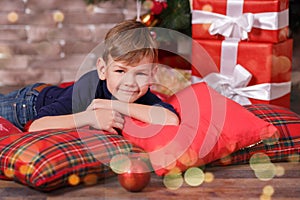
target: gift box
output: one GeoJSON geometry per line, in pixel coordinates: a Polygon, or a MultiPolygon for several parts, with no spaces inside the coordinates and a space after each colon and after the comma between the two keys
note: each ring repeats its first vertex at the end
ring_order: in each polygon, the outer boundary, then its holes
{"type": "Polygon", "coordinates": [[[240,1],[232,0],[193,0],[192,21],[192,37],[196,39],[212,39],[237,38],[244,40],[259,42],[270,42],[275,43],[287,40],[289,35],[288,20],[288,14],[289,0],[238,0],[240,1]]]}
{"type": "Polygon", "coordinates": [[[292,38],[283,42],[274,44],[274,43],[251,42],[231,40],[197,40],[193,42],[192,57],[192,82],[206,81],[212,87],[222,94],[234,100],[243,105],[259,103],[275,104],[289,108],[290,104],[291,74],[292,47],[293,43],[292,38]],[[210,56],[203,57],[204,51],[210,56]]]}

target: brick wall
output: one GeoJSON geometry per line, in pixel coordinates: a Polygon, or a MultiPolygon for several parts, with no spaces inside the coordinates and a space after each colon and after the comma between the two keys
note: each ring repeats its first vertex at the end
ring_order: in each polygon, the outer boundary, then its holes
{"type": "MultiPolygon", "coordinates": [[[[24,85],[36,82],[45,82],[55,84],[64,81],[71,81],[75,79],[78,70],[88,54],[98,44],[102,42],[107,31],[115,24],[125,19],[135,18],[136,12],[136,0],[118,0],[100,3],[95,7],[87,6],[83,0],[0,0],[0,86],[5,86],[24,85]],[[57,23],[52,16],[59,12],[63,13],[64,19],[62,23],[57,23]],[[18,19],[14,23],[8,19],[12,12],[17,13],[18,19]]],[[[292,76],[293,84],[300,88],[300,38],[298,33],[294,40],[293,77],[292,76]]]]}
{"type": "Polygon", "coordinates": [[[125,19],[135,18],[136,12],[136,5],[135,0],[118,0],[111,2],[104,2],[97,5],[97,7],[87,6],[83,0],[0,0],[0,86],[18,85],[22,85],[41,81],[55,84],[64,81],[71,81],[75,79],[75,76],[80,66],[88,54],[98,44],[102,42],[107,31],[115,24],[125,19]],[[54,21],[55,16],[59,18],[63,17],[63,22],[54,21]]]}

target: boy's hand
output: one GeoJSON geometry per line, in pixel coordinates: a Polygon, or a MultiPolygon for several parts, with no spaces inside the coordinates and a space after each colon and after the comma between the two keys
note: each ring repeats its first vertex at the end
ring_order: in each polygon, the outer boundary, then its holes
{"type": "Polygon", "coordinates": [[[94,99],[88,107],[87,110],[103,109],[113,109],[112,106],[113,101],[112,100],[102,99],[94,99]]]}
{"type": "Polygon", "coordinates": [[[89,121],[90,123],[89,125],[97,129],[107,131],[111,133],[118,134],[117,130],[122,130],[123,128],[124,123],[124,119],[122,115],[120,113],[113,110],[107,109],[97,109],[93,110],[86,110],[91,114],[86,116],[89,117],[91,117],[89,121]]]}

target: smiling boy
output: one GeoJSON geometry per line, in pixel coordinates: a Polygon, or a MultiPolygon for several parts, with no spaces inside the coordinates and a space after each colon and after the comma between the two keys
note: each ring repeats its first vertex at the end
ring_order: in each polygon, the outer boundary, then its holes
{"type": "Polygon", "coordinates": [[[153,81],[153,77],[157,69],[157,46],[148,29],[141,23],[134,20],[127,20],[113,27],[106,35],[104,46],[104,53],[97,61],[96,66],[97,70],[89,72],[84,75],[72,85],[66,88],[62,88],[55,86],[50,86],[43,84],[35,84],[14,92],[5,96],[0,96],[0,115],[11,121],[17,126],[21,128],[31,120],[33,120],[29,127],[29,131],[58,128],[71,128],[87,126],[117,134],[119,130],[123,128],[124,120],[124,116],[128,116],[147,123],[167,125],[177,125],[179,122],[178,116],[172,106],[162,101],[155,95],[149,89],[153,81]],[[9,106],[15,110],[16,115],[8,114],[9,106]]]}

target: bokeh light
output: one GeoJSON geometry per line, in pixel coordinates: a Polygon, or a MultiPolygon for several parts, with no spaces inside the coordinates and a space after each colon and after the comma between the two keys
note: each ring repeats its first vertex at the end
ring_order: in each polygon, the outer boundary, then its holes
{"type": "Polygon", "coordinates": [[[271,196],[270,196],[263,194],[260,196],[260,200],[271,200],[271,196]]]}
{"type": "Polygon", "coordinates": [[[270,163],[271,162],[269,156],[263,153],[257,153],[252,155],[249,161],[250,167],[254,170],[258,170],[262,168],[264,164],[270,163]]]}
{"type": "Polygon", "coordinates": [[[194,167],[190,168],[184,173],[184,179],[187,184],[191,186],[197,186],[201,185],[204,181],[205,176],[203,171],[200,168],[194,167]]]}
{"type": "Polygon", "coordinates": [[[16,23],[18,21],[19,17],[19,15],[15,12],[10,12],[9,14],[8,12],[7,19],[10,23],[16,23]]]}
{"type": "Polygon", "coordinates": [[[206,172],[205,175],[204,181],[207,183],[209,183],[213,182],[215,178],[214,179],[214,174],[210,172],[206,172]]]}
{"type": "Polygon", "coordinates": [[[280,177],[284,175],[285,173],[285,168],[281,166],[276,166],[276,176],[280,177]]]}
{"type": "Polygon", "coordinates": [[[212,5],[208,4],[205,4],[202,8],[203,11],[212,12],[213,10],[213,9],[212,5]]]}
{"type": "Polygon", "coordinates": [[[84,184],[88,186],[97,184],[98,180],[98,178],[96,174],[89,174],[85,176],[83,180],[84,184]]]}
{"type": "Polygon", "coordinates": [[[33,173],[35,168],[31,165],[23,165],[21,166],[20,166],[19,170],[21,174],[25,175],[29,175],[33,173]]]}
{"type": "Polygon", "coordinates": [[[68,177],[68,182],[70,185],[75,186],[79,184],[80,182],[80,177],[75,174],[73,174],[68,177]]]}
{"type": "Polygon", "coordinates": [[[231,164],[232,160],[232,159],[231,155],[227,155],[229,156],[222,157],[220,160],[220,161],[223,165],[227,165],[231,164]]]}
{"type": "Polygon", "coordinates": [[[129,157],[126,155],[122,154],[118,154],[113,157],[110,162],[110,167],[114,173],[121,174],[126,172],[130,170],[131,166],[131,162],[129,157]]]}
{"type": "Polygon", "coordinates": [[[184,154],[178,158],[178,161],[182,164],[186,166],[190,166],[194,165],[197,161],[198,160],[198,156],[196,152],[194,150],[190,149],[189,149],[185,152],[184,153],[184,154]]]}
{"type": "Polygon", "coordinates": [[[172,168],[171,171],[170,169],[168,173],[169,175],[178,174],[176,175],[182,174],[182,172],[180,168],[176,167],[172,168]]]}
{"type": "Polygon", "coordinates": [[[262,181],[268,181],[275,177],[276,173],[276,168],[274,164],[272,163],[267,163],[263,164],[258,164],[258,165],[254,172],[257,178],[262,181]]]}
{"type": "Polygon", "coordinates": [[[154,5],[153,1],[149,0],[147,0],[143,2],[143,8],[147,10],[148,10],[152,9],[154,5]]]}
{"type": "Polygon", "coordinates": [[[273,187],[274,186],[268,185],[264,187],[263,190],[263,195],[270,196],[272,196],[273,195],[275,191],[273,187]]]}
{"type": "Polygon", "coordinates": [[[63,22],[64,20],[64,13],[63,13],[60,11],[55,11],[53,14],[53,20],[56,22],[63,22]]]}
{"type": "Polygon", "coordinates": [[[190,168],[186,171],[184,175],[184,179],[187,184],[191,186],[198,186],[202,184],[204,182],[205,178],[204,172],[199,168],[193,167],[191,168],[190,168]]]}
{"type": "Polygon", "coordinates": [[[10,168],[6,168],[4,171],[4,175],[8,178],[13,178],[14,176],[14,171],[15,173],[14,169],[10,168]]]}
{"type": "Polygon", "coordinates": [[[168,174],[166,175],[165,175],[163,179],[163,184],[164,182],[165,187],[171,190],[175,190],[180,188],[183,184],[184,181],[182,175],[180,174],[168,174]]]}
{"type": "Polygon", "coordinates": [[[300,155],[295,153],[296,154],[292,154],[288,156],[288,161],[294,163],[298,163],[300,160],[300,155]]]}
{"type": "Polygon", "coordinates": [[[254,171],[255,175],[258,179],[262,181],[266,181],[270,180],[275,177],[276,173],[276,167],[271,161],[268,155],[267,155],[263,153],[257,153],[253,155],[252,156],[249,161],[250,165],[250,166],[254,171]]]}

